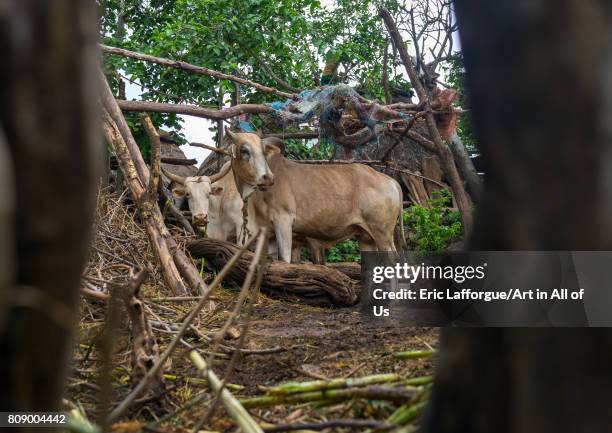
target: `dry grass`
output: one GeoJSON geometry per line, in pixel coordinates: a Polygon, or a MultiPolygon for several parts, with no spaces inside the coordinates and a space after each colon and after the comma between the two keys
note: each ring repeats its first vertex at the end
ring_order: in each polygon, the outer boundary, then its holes
{"type": "MultiPolygon", "coordinates": [[[[436,344],[437,331],[412,329],[373,331],[361,326],[358,313],[350,309],[331,310],[260,296],[251,321],[251,331],[244,349],[259,350],[280,347],[283,351],[269,354],[242,354],[232,379],[232,392],[238,397],[261,394],[260,385],[268,386],[291,380],[312,380],[312,376],[341,377],[349,373],[354,377],[386,372],[401,372],[409,377],[431,373],[433,365],[430,360],[422,360],[408,364],[395,361],[392,355],[394,351],[426,348],[427,344],[436,344]]],[[[99,194],[95,234],[88,263],[83,278],[83,287],[106,294],[113,285],[124,283],[139,269],[147,269],[150,275],[141,288],[141,298],[145,301],[147,314],[162,350],[174,336],[177,327],[197,301],[167,301],[173,295],[164,284],[146,235],[132,209],[119,198],[103,191],[99,194]]],[[[205,356],[210,347],[201,337],[219,330],[229,315],[237,296],[236,288],[222,288],[213,294],[217,309],[200,313],[194,324],[198,331],[187,333],[184,345],[174,352],[166,369],[166,392],[161,395],[147,395],[139,398],[121,421],[129,422],[115,425],[113,431],[135,431],[146,425],[166,431],[189,431],[205,411],[213,395],[187,358],[188,345],[196,345],[205,356]],[[158,419],[171,416],[167,421],[157,424],[158,419]],[[189,406],[198,395],[197,403],[189,406]]],[[[109,380],[112,390],[110,398],[112,408],[132,390],[130,358],[131,353],[129,321],[124,311],[120,311],[116,325],[117,331],[112,340],[113,354],[109,379],[103,379],[101,337],[105,328],[106,302],[82,297],[80,326],[72,364],[72,372],[68,385],[67,399],[79,406],[90,420],[96,420],[104,382],[109,380]]],[[[351,400],[336,404],[319,405],[277,406],[249,411],[263,426],[283,423],[310,422],[336,418],[384,419],[397,407],[390,403],[351,400]]],[[[226,364],[237,340],[225,339],[212,366],[220,377],[224,376],[226,364]]],[[[235,426],[221,409],[207,429],[219,431],[235,431],[235,426]]],[[[188,239],[176,229],[177,240],[181,243],[188,239]]]]}

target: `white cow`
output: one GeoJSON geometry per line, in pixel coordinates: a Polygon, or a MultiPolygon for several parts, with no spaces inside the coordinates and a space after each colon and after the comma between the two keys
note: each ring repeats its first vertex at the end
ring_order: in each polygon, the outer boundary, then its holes
{"type": "MultiPolygon", "coordinates": [[[[164,171],[166,176],[180,186],[174,189],[173,193],[185,195],[192,213],[192,223],[199,228],[207,228],[207,236],[214,239],[235,241],[239,245],[243,244],[247,237],[243,232],[243,200],[237,189],[234,177],[231,171],[231,162],[227,162],[222,168],[220,172],[210,177],[205,176],[183,177],[164,171]]],[[[293,241],[292,262],[299,263],[301,247],[306,246],[310,251],[313,263],[324,264],[323,244],[313,239],[296,236],[293,241]]],[[[247,221],[247,235],[256,231],[256,225],[253,219],[247,221]]],[[[273,257],[278,254],[275,242],[270,242],[269,252],[273,257]]],[[[254,212],[252,204],[248,204],[249,212],[254,212]]]]}
{"type": "Polygon", "coordinates": [[[192,224],[198,228],[207,228],[207,233],[210,238],[224,240],[231,240],[235,239],[237,243],[241,243],[241,233],[243,218],[242,211],[243,201],[237,191],[234,179],[231,173],[231,165],[229,161],[222,168],[220,172],[209,177],[205,176],[182,177],[164,171],[165,176],[180,185],[182,189],[175,189],[175,193],[182,193],[186,196],[192,216],[192,224]]]}

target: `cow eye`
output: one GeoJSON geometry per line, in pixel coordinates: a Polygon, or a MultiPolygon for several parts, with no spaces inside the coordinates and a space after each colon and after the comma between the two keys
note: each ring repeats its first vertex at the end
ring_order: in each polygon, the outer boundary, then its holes
{"type": "Polygon", "coordinates": [[[242,158],[248,158],[250,155],[250,153],[248,149],[244,147],[242,147],[240,151],[240,154],[242,158]]]}

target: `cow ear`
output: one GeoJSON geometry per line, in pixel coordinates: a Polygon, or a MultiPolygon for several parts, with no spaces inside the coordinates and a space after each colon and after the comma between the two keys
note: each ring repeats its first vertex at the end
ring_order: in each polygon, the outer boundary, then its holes
{"type": "Polygon", "coordinates": [[[270,156],[276,154],[281,154],[281,150],[276,146],[272,144],[268,143],[266,143],[265,146],[265,154],[266,156],[270,156]]]}
{"type": "Polygon", "coordinates": [[[211,189],[211,195],[213,195],[217,196],[221,194],[223,190],[223,187],[219,186],[213,186],[211,189]]]}
{"type": "Polygon", "coordinates": [[[185,194],[185,189],[184,187],[174,186],[176,187],[172,188],[172,195],[177,198],[182,198],[185,194]]]}
{"type": "Polygon", "coordinates": [[[273,145],[280,149],[280,152],[283,156],[285,153],[285,145],[281,138],[275,137],[268,137],[261,140],[261,141],[264,147],[264,149],[269,145],[273,145]]]}

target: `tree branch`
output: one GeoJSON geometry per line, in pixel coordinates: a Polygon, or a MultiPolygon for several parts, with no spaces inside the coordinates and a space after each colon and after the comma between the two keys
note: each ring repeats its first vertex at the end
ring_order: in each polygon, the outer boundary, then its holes
{"type": "Polygon", "coordinates": [[[207,76],[211,76],[219,79],[232,81],[265,92],[292,99],[297,99],[297,94],[284,92],[278,90],[249,80],[232,75],[226,74],[200,66],[198,66],[185,62],[176,60],[172,60],[135,52],[120,48],[100,44],[100,47],[103,52],[157,64],[207,76]]]}
{"type": "Polygon", "coordinates": [[[171,113],[189,115],[208,119],[223,120],[238,116],[244,114],[260,114],[271,113],[275,110],[266,105],[260,104],[243,104],[237,105],[221,110],[210,109],[192,105],[162,103],[142,101],[135,101],[117,100],[118,105],[123,111],[146,112],[171,113]]]}
{"type": "Polygon", "coordinates": [[[290,92],[297,93],[301,92],[301,89],[296,88],[276,75],[270,66],[258,55],[252,52],[251,54],[262,68],[270,77],[271,79],[284,88],[290,91],[290,92]]]}
{"type": "Polygon", "coordinates": [[[470,205],[470,200],[458,171],[451,150],[443,142],[436,124],[433,112],[431,110],[431,102],[427,93],[413,65],[403,40],[389,11],[384,8],[379,8],[379,14],[384,22],[389,34],[394,41],[411,82],[411,83],[417,94],[420,104],[426,112],[425,119],[432,139],[431,141],[436,154],[440,157],[445,175],[450,183],[457,206],[461,214],[464,236],[467,237],[471,232],[473,221],[470,205]]]}

